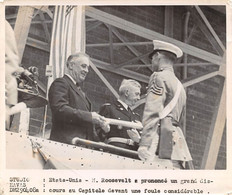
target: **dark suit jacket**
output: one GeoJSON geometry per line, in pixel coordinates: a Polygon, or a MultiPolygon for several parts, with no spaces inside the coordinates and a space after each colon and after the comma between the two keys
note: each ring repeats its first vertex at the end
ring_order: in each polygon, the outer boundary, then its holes
{"type": "MultiPolygon", "coordinates": [[[[99,114],[106,117],[107,118],[117,119],[127,121],[140,121],[140,117],[137,113],[131,112],[130,112],[124,108],[124,107],[119,101],[115,101],[113,104],[109,104],[109,103],[102,105],[100,109],[99,114]]],[[[129,135],[127,133],[128,127],[120,127],[116,125],[111,125],[110,128],[110,132],[106,134],[104,134],[103,130],[101,130],[99,136],[102,142],[105,138],[107,139],[111,137],[119,137],[123,138],[130,139],[129,135]]],[[[120,146],[121,148],[121,143],[120,146]]]]}
{"type": "Polygon", "coordinates": [[[57,141],[65,143],[71,144],[72,138],[76,137],[93,140],[93,132],[92,117],[90,112],[91,110],[91,104],[90,102],[71,80],[66,74],[64,77],[56,79],[52,84],[49,90],[49,101],[52,113],[52,129],[50,137],[51,140],[57,141]]]}

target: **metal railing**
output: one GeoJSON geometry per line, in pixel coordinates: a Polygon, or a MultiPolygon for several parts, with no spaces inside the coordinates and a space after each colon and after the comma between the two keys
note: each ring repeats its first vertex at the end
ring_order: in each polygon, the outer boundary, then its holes
{"type": "Polygon", "coordinates": [[[72,144],[77,145],[82,145],[91,148],[93,148],[101,150],[104,152],[108,152],[110,153],[119,155],[128,157],[130,158],[139,159],[137,151],[130,150],[115,146],[103,143],[104,142],[96,142],[75,137],[72,141],[72,144]]]}

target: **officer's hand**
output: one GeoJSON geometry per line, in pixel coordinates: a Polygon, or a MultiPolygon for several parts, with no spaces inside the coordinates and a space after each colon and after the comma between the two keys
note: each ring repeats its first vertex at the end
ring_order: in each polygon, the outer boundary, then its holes
{"type": "Polygon", "coordinates": [[[110,131],[110,126],[108,122],[106,121],[104,122],[100,125],[104,132],[107,133],[110,131]]]}
{"type": "Polygon", "coordinates": [[[92,116],[92,120],[93,124],[96,124],[101,126],[105,121],[105,118],[97,113],[95,112],[91,112],[92,116]]]}
{"type": "Polygon", "coordinates": [[[141,122],[137,120],[133,121],[141,126],[143,126],[141,122]]]}
{"type": "Polygon", "coordinates": [[[131,129],[127,130],[127,132],[129,136],[134,142],[139,143],[139,142],[141,138],[141,137],[136,129],[131,129]]]}
{"type": "Polygon", "coordinates": [[[145,146],[140,146],[138,150],[138,154],[139,158],[143,161],[145,161],[151,158],[152,154],[147,150],[149,149],[145,146]]]}

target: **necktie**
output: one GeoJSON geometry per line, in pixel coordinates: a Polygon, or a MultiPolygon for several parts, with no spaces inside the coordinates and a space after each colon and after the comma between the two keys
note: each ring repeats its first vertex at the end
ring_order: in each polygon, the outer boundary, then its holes
{"type": "Polygon", "coordinates": [[[83,96],[85,99],[85,94],[82,90],[80,86],[77,84],[76,83],[77,88],[83,96]]]}
{"type": "Polygon", "coordinates": [[[82,97],[85,103],[85,104],[90,112],[91,108],[91,105],[87,98],[85,94],[82,90],[80,86],[77,84],[76,83],[77,89],[80,93],[80,94],[82,97]]]}

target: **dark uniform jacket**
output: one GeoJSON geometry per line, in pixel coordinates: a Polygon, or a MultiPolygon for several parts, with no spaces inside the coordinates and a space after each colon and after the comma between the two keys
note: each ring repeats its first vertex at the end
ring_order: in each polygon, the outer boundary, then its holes
{"type": "MultiPolygon", "coordinates": [[[[140,121],[140,116],[136,113],[132,111],[128,111],[119,101],[115,101],[113,104],[109,104],[109,103],[102,105],[102,107],[100,109],[99,114],[106,117],[106,118],[119,119],[117,120],[131,121],[135,122],[136,121],[140,121]]],[[[100,133],[101,141],[104,141],[104,138],[108,139],[114,137],[118,137],[123,138],[130,139],[129,134],[128,136],[127,130],[130,128],[126,127],[122,127],[115,125],[110,125],[110,132],[106,134],[105,134],[102,129],[100,133]]],[[[110,144],[128,149],[132,149],[136,150],[137,149],[137,145],[136,147],[131,147],[125,144],[115,143],[110,143],[110,144]]]]}
{"type": "Polygon", "coordinates": [[[71,144],[72,138],[76,137],[93,140],[93,133],[92,116],[90,112],[91,110],[91,104],[85,95],[71,80],[66,74],[64,77],[56,79],[52,84],[49,91],[49,101],[52,113],[52,129],[50,137],[51,140],[57,141],[65,143],[71,144]]]}
{"type": "Polygon", "coordinates": [[[180,94],[177,102],[175,106],[169,114],[167,115],[166,120],[170,124],[169,131],[174,133],[171,141],[169,136],[163,142],[158,145],[160,135],[164,132],[160,132],[159,123],[160,123],[159,114],[164,108],[173,98],[177,90],[177,86],[178,80],[174,73],[173,69],[171,67],[159,72],[155,72],[150,78],[147,95],[142,122],[143,126],[143,130],[140,145],[143,146],[147,146],[148,148],[156,146],[157,150],[156,151],[164,148],[172,142],[171,148],[172,152],[171,153],[170,159],[174,160],[187,161],[192,160],[191,156],[189,151],[184,137],[182,131],[178,125],[180,121],[182,113],[185,108],[186,104],[186,94],[182,85],[180,94]],[[154,141],[155,138],[158,141],[154,141]]]}

